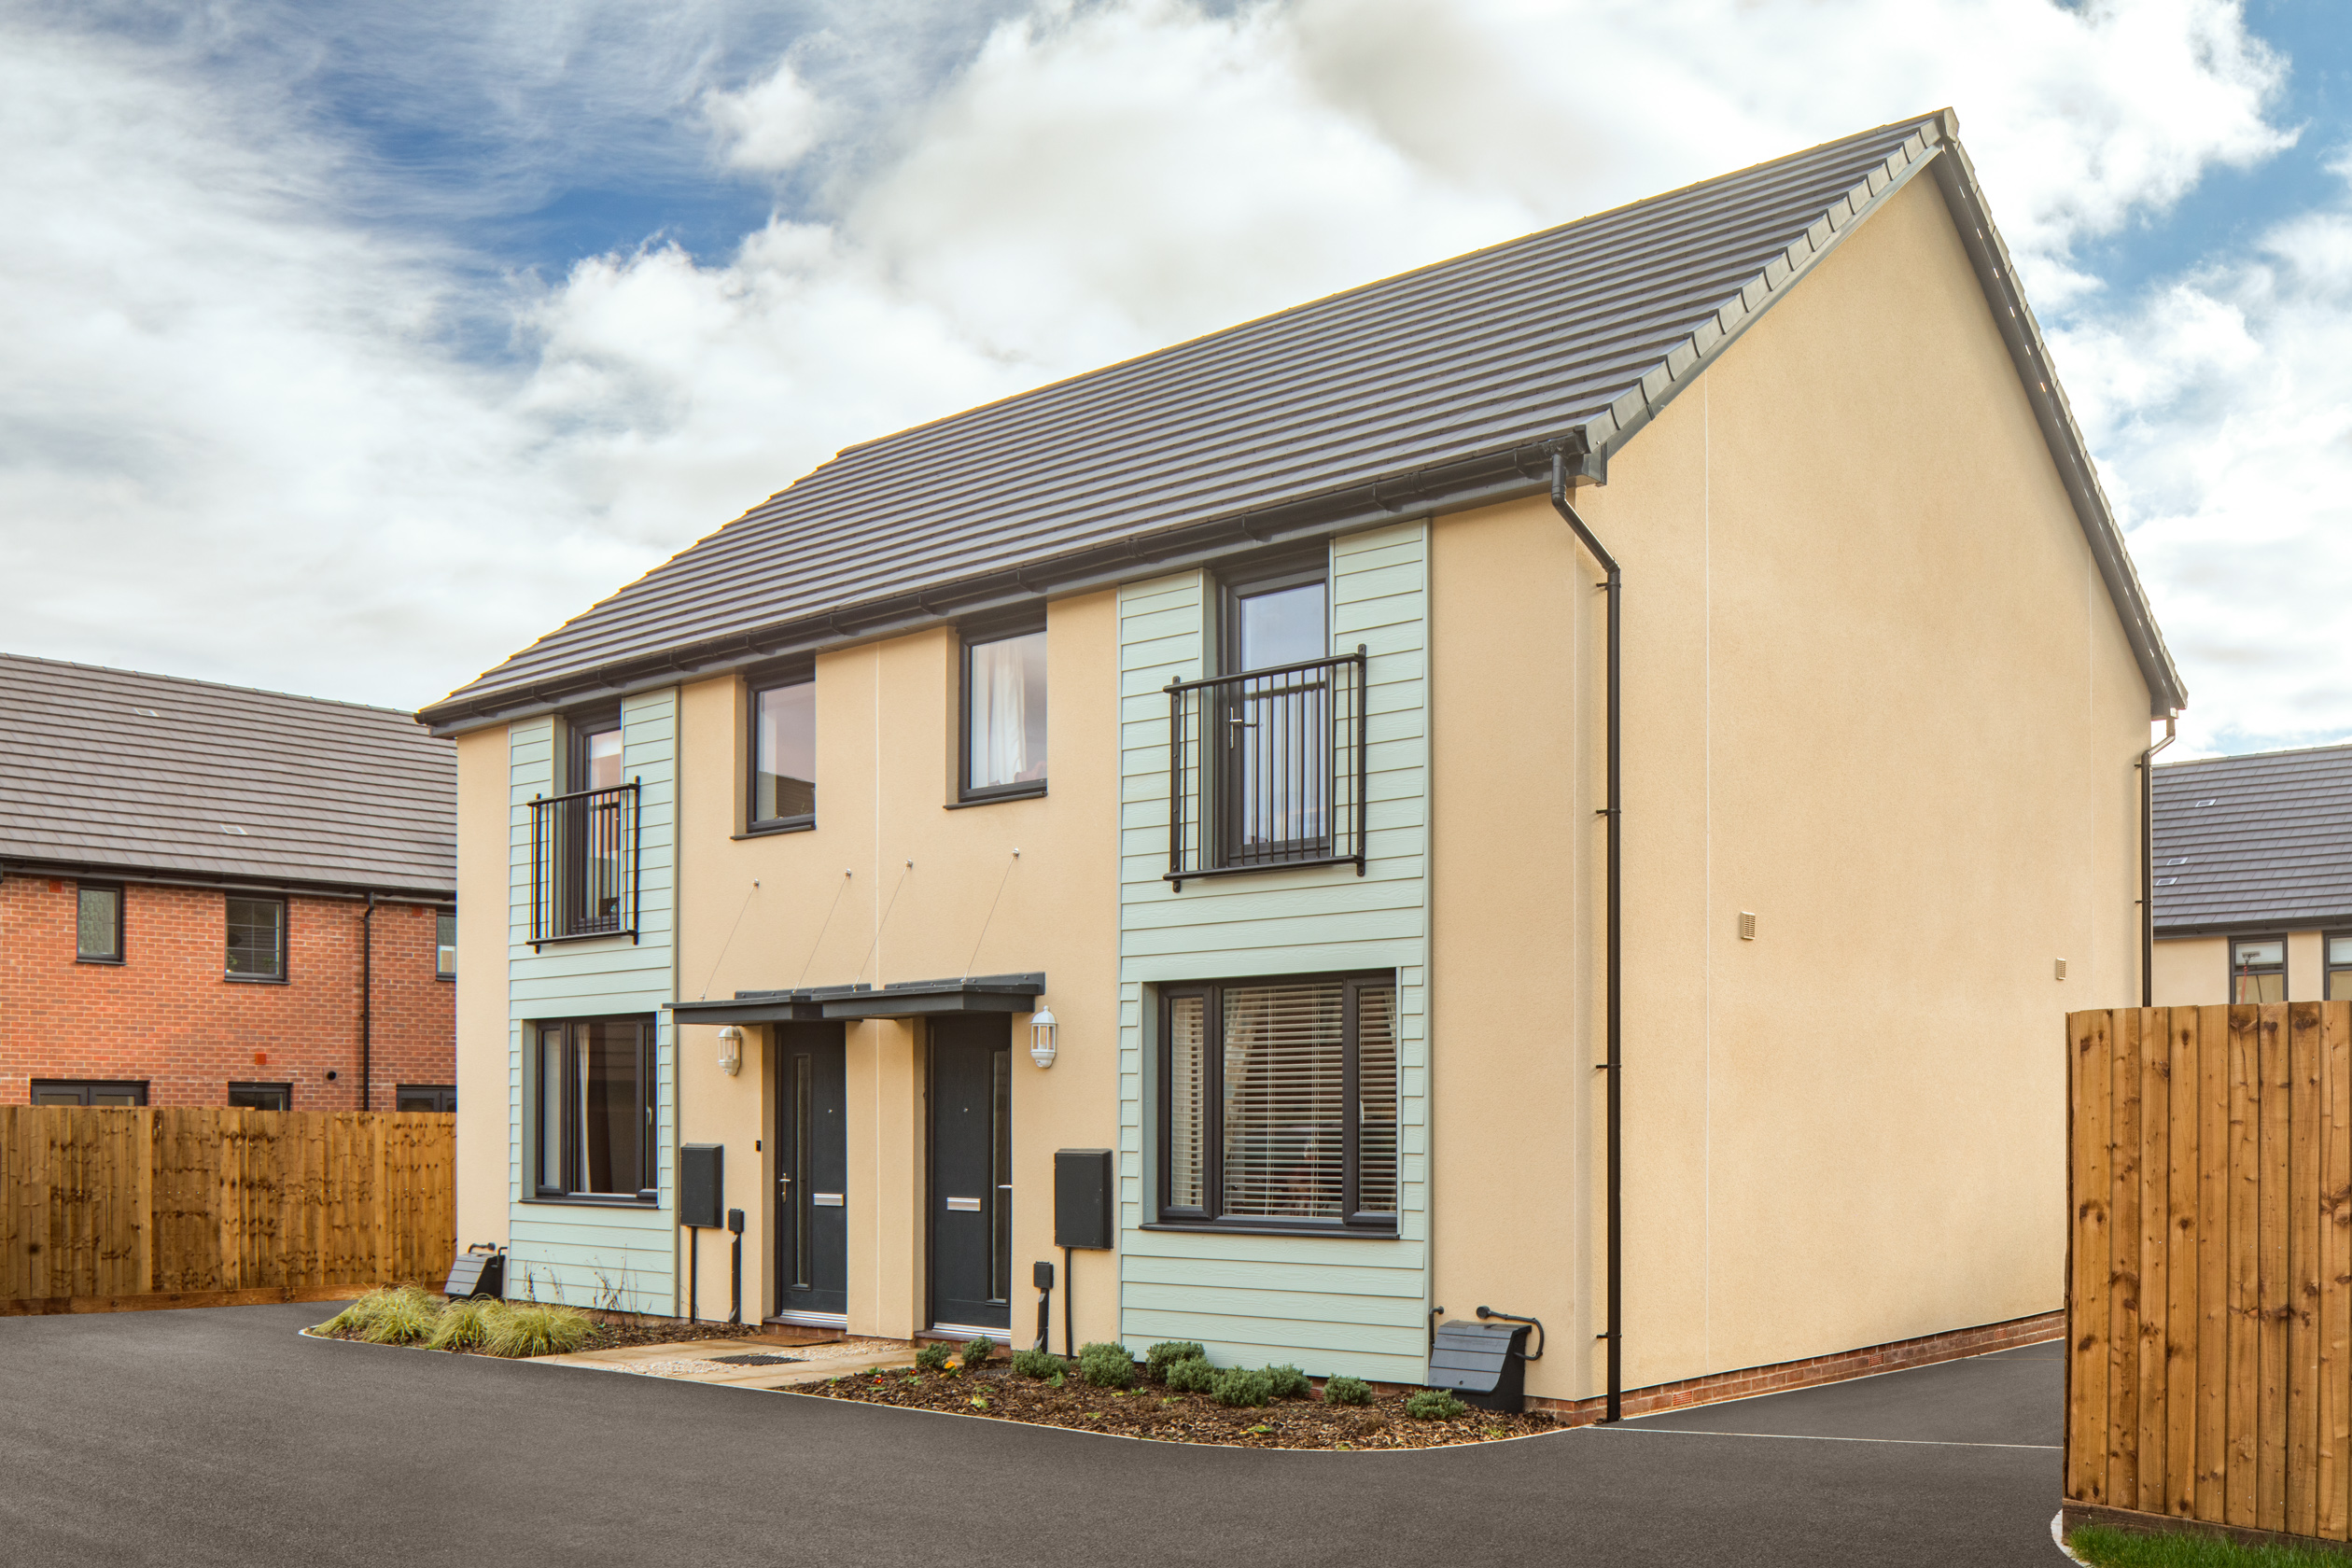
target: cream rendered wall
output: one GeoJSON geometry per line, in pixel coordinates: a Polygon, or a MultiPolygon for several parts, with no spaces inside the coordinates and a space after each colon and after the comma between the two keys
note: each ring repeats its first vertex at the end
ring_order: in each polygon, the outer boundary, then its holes
{"type": "MultiPolygon", "coordinates": [[[[1609,485],[1577,491],[1577,507],[1625,564],[1625,1386],[1629,1388],[2039,1313],[2060,1305],[2064,1255],[2064,1012],[2137,998],[2135,758],[2148,740],[2149,695],[1935,184],[1920,180],[1894,199],[1613,461],[1609,485]],[[1738,940],[1741,911],[1759,916],[1757,940],[1738,940]]],[[[1602,1388],[1602,1096],[1590,1065],[1602,1059],[1602,602],[1562,525],[1540,499],[1438,520],[1433,549],[1435,1296],[1545,1316],[1564,1353],[1531,1367],[1532,1392],[1582,1397],[1602,1388]],[[1582,1193],[1550,1211],[1526,1195],[1582,1193]]]]}
{"type": "Polygon", "coordinates": [[[458,776],[457,863],[459,925],[456,986],[456,1085],[460,1107],[480,1108],[457,1123],[457,1243],[460,1249],[478,1242],[506,1243],[509,1236],[508,1099],[511,1081],[504,974],[508,950],[508,740],[503,727],[459,735],[455,743],[458,776]]]}
{"type": "MultiPolygon", "coordinates": [[[[1049,794],[953,810],[959,689],[958,638],[934,629],[819,657],[816,829],[810,832],[741,837],[746,721],[741,681],[703,680],[681,692],[679,976],[682,996],[721,998],[745,990],[1043,971],[1062,1050],[1050,1071],[1029,1062],[1027,1015],[1014,1015],[1014,1336],[1027,1343],[1035,1323],[1028,1264],[1060,1255],[1051,1245],[1052,1153],[1058,1147],[1117,1148],[1115,622],[1111,593],[1062,600],[1048,608],[1049,794]]],[[[849,1321],[853,1331],[903,1336],[926,1326],[924,1044],[919,1023],[875,1019],[848,1026],[849,1321]]],[[[725,1144],[729,1204],[746,1209],[745,1316],[774,1310],[771,1030],[753,1029],[742,1075],[730,1081],[716,1069],[716,1029],[685,1025],[679,1031],[679,1140],[725,1144]]],[[[1075,1254],[1079,1339],[1113,1335],[1118,1295],[1112,1254],[1075,1254]]],[[[702,1253],[701,1301],[726,1302],[725,1245],[702,1253]]]]}
{"type": "Polygon", "coordinates": [[[2325,1001],[2326,974],[2322,932],[2313,930],[2289,932],[2287,958],[2287,996],[2289,1001],[2325,1001]]]}
{"type": "MultiPolygon", "coordinates": [[[[2230,1001],[2228,938],[2222,937],[2158,940],[2154,945],[2152,998],[2155,1005],[2220,1005],[2230,1001]]],[[[2290,963],[2290,992],[2295,976],[2290,963]]]]}

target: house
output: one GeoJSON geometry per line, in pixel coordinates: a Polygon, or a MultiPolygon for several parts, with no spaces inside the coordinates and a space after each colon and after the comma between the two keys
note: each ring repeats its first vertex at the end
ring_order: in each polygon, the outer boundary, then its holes
{"type": "Polygon", "coordinates": [[[392,710],[16,655],[0,655],[0,1103],[452,1111],[455,1093],[455,749],[392,710]]]}
{"type": "Polygon", "coordinates": [[[2153,1003],[2163,1005],[2352,999],[2352,744],[2185,761],[2155,766],[2152,784],[2153,1003]]]}
{"type": "Polygon", "coordinates": [[[1948,114],[1887,127],[1393,278],[849,449],[419,715],[458,744],[463,966],[460,1027],[460,1239],[508,1244],[513,1287],[671,1313],[730,1299],[724,1210],[739,1210],[745,1314],[891,1336],[974,1330],[1034,1338],[1040,1264],[1056,1266],[1055,1340],[1197,1338],[1218,1359],[1422,1382],[1433,1319],[1486,1305],[1547,1325],[1530,1392],[1567,1407],[1689,1395],[2056,1334],[2065,1246],[2064,1012],[2137,994],[2141,753],[2183,695],[1948,114]],[[680,1162],[706,1175],[715,1149],[722,1195],[680,1228],[680,1162]],[[1080,1223],[1109,1160],[1110,1235],[1080,1223]]]}

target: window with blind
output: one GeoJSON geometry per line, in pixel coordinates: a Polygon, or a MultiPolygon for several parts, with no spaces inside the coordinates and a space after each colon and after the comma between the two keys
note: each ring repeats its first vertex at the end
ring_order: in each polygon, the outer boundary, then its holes
{"type": "Polygon", "coordinates": [[[1394,978],[1384,974],[1171,987],[1161,991],[1160,1222],[1279,1229],[1315,1228],[1393,1234],[1396,1225],[1398,1085],[1394,978]]]}

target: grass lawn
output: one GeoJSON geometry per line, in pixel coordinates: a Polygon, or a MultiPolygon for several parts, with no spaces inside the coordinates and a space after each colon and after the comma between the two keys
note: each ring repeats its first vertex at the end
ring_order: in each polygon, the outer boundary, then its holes
{"type": "Polygon", "coordinates": [[[2352,1554],[2273,1546],[2246,1547],[2200,1535],[2185,1533],[2147,1534],[2096,1526],[2084,1526],[2068,1534],[2068,1545],[2079,1557],[2099,1568],[2345,1568],[2352,1563],[2352,1554]]]}

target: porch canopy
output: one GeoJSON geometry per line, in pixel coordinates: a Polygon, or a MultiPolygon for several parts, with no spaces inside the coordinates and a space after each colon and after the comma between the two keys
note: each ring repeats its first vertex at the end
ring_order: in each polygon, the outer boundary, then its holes
{"type": "Polygon", "coordinates": [[[677,1022],[709,1025],[839,1020],[958,1014],[1007,1014],[1033,1012],[1046,983],[1043,972],[890,983],[879,988],[857,985],[735,992],[731,1000],[679,1001],[665,1004],[677,1022]]]}

